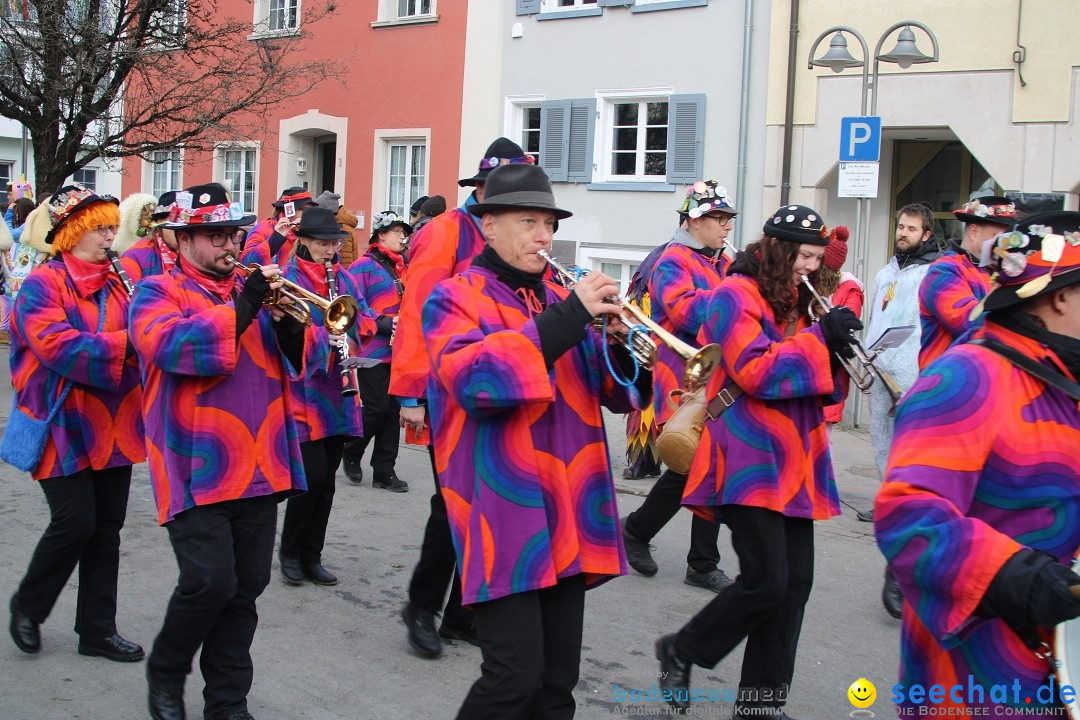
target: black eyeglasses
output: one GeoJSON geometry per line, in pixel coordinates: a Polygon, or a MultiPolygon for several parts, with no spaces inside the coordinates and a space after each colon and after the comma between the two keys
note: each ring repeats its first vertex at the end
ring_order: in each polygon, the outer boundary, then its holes
{"type": "Polygon", "coordinates": [[[220,248],[231,242],[232,244],[239,245],[242,243],[245,236],[245,231],[240,229],[227,232],[223,232],[209,233],[200,231],[199,233],[208,239],[213,247],[220,248]]]}

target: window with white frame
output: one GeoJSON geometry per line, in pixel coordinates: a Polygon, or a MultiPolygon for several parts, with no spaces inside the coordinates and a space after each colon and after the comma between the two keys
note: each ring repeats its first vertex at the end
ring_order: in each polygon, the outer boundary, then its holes
{"type": "Polygon", "coordinates": [[[97,192],[97,169],[84,167],[74,172],[71,177],[73,182],[80,184],[90,191],[97,192]]]}
{"type": "Polygon", "coordinates": [[[176,148],[152,152],[150,157],[151,173],[150,193],[157,197],[170,190],[176,190],[181,188],[180,171],[180,151],[176,148]]]}
{"type": "Polygon", "coordinates": [[[434,14],[435,10],[435,0],[397,0],[397,19],[428,16],[434,14]]]}
{"type": "Polygon", "coordinates": [[[423,141],[391,142],[388,147],[387,188],[387,197],[386,208],[404,217],[415,200],[426,194],[426,145],[423,141]]]}
{"type": "Polygon", "coordinates": [[[0,188],[6,188],[8,182],[13,181],[13,162],[0,162],[0,188]]]}
{"type": "Polygon", "coordinates": [[[540,105],[534,106],[521,106],[521,119],[520,142],[522,148],[527,155],[532,155],[538,165],[540,161],[541,115],[540,105]]]}
{"type": "Polygon", "coordinates": [[[246,213],[255,212],[256,198],[256,169],[257,153],[254,148],[238,147],[226,147],[221,149],[222,183],[229,192],[232,201],[242,203],[243,208],[246,213]]]}
{"type": "Polygon", "coordinates": [[[618,295],[621,297],[629,287],[631,281],[641,262],[602,258],[593,260],[593,269],[601,272],[615,280],[618,287],[618,295]]]}
{"type": "Polygon", "coordinates": [[[566,10],[597,7],[597,0],[544,0],[542,10],[542,12],[554,12],[562,10],[566,10]]]}
{"type": "Polygon", "coordinates": [[[255,32],[284,32],[297,30],[300,20],[300,0],[256,0],[255,5],[256,10],[255,23],[255,32]]]}
{"type": "Polygon", "coordinates": [[[610,125],[606,132],[604,164],[609,178],[620,180],[661,180],[666,176],[668,143],[668,102],[666,98],[641,99],[632,98],[623,100],[610,100],[608,114],[610,125]]]}

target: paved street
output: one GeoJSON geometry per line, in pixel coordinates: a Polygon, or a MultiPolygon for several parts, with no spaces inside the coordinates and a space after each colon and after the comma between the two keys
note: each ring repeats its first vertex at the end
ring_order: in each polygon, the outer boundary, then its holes
{"type": "MultiPolygon", "coordinates": [[[[418,547],[432,485],[426,453],[403,445],[398,472],[413,488],[403,495],[348,484],[341,473],[324,561],[342,580],[335,588],[285,586],[277,570],[260,603],[260,625],[253,650],[256,672],[249,707],[258,719],[288,720],[452,718],[479,668],[480,650],[466,644],[448,645],[442,659],[424,660],[410,653],[398,615],[418,547]]],[[[899,624],[884,613],[879,600],[883,564],[867,525],[856,521],[852,507],[845,507],[843,516],[816,526],[816,584],[808,607],[788,711],[796,718],[822,720],[848,716],[847,687],[862,676],[878,685],[877,716],[892,716],[886,702],[896,673],[899,624]]],[[[657,537],[655,555],[661,567],[654,579],[634,575],[612,581],[588,594],[577,718],[589,720],[620,714],[664,714],[658,703],[613,701],[611,683],[647,689],[656,679],[652,643],[658,635],[675,630],[713,596],[683,583],[690,516],[684,512],[657,537]]],[[[146,718],[144,663],[126,665],[77,655],[73,623],[75,599],[74,577],[43,629],[43,650],[37,657],[20,653],[6,637],[0,643],[0,718],[11,720],[146,718]]],[[[177,574],[165,530],[158,528],[145,464],[135,470],[122,548],[118,623],[121,634],[150,648],[177,574]]],[[[5,609],[48,518],[44,497],[28,476],[3,465],[0,477],[8,491],[0,509],[0,590],[5,609]]],[[[864,433],[838,432],[834,437],[842,498],[859,510],[867,506],[877,483],[868,438],[864,433]]],[[[693,685],[707,690],[738,684],[741,649],[712,670],[693,669],[693,685]]],[[[623,515],[639,505],[650,483],[620,480],[619,507],[623,515]]],[[[188,717],[201,718],[201,680],[197,668],[187,684],[188,717]]],[[[623,468],[622,417],[608,423],[617,477],[623,468]]],[[[696,704],[696,716],[728,718],[731,702],[696,704]]],[[[737,570],[725,531],[722,566],[733,576],[737,570]]],[[[11,406],[7,379],[0,393],[0,409],[11,406]]],[[[0,377],[8,377],[5,352],[0,377]]]]}

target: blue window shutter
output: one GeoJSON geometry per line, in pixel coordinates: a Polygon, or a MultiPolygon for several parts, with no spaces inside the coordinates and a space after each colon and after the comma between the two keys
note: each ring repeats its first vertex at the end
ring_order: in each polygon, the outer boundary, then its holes
{"type": "Polygon", "coordinates": [[[705,98],[705,94],[670,95],[669,102],[669,123],[667,169],[667,182],[673,184],[686,184],[702,179],[705,98]]]}
{"type": "Polygon", "coordinates": [[[516,0],[516,16],[536,14],[540,12],[541,0],[516,0]]]}
{"type": "Polygon", "coordinates": [[[540,164],[552,182],[566,182],[568,178],[568,158],[571,112],[571,101],[567,100],[541,102],[540,164]]]}
{"type": "Polygon", "coordinates": [[[593,167],[593,152],[596,105],[596,99],[571,100],[567,168],[567,181],[572,182],[591,182],[593,167]]]}

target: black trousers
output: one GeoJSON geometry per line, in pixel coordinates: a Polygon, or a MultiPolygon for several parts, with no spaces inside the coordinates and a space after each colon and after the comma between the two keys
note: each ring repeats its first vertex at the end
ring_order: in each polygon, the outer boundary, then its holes
{"type": "Polygon", "coordinates": [[[458,720],[559,720],[573,718],[576,709],[572,692],[578,681],[582,638],[585,590],[584,575],[559,580],[555,586],[508,596],[474,605],[475,622],[482,654],[481,677],[473,684],[457,715],[458,720]]]}
{"type": "Polygon", "coordinates": [[[194,656],[201,646],[200,666],[204,680],[205,717],[212,718],[246,708],[246,698],[252,684],[253,670],[250,649],[258,622],[256,601],[269,582],[277,516],[277,497],[267,496],[228,501],[187,509],[165,525],[179,566],[179,579],[168,605],[163,625],[148,660],[148,673],[167,686],[180,687],[191,669],[194,656]]]}
{"type": "Polygon", "coordinates": [[[401,431],[399,417],[400,406],[396,398],[389,394],[390,372],[390,363],[381,363],[375,367],[358,369],[359,392],[362,402],[362,419],[364,436],[348,442],[345,447],[345,452],[352,456],[362,457],[369,444],[373,442],[372,447],[371,465],[373,474],[372,479],[382,481],[396,475],[395,467],[398,454],[401,431]]]}
{"type": "Polygon", "coordinates": [[[329,519],[336,490],[336,473],[341,461],[346,436],[331,436],[301,443],[300,446],[308,488],[306,493],[292,497],[287,501],[282,530],[280,551],[282,556],[299,561],[305,565],[320,564],[329,519]]]}
{"type": "Polygon", "coordinates": [[[429,517],[425,528],[420,558],[414,570],[409,587],[409,602],[415,607],[437,613],[443,609],[443,622],[452,626],[461,626],[473,621],[472,614],[462,606],[460,577],[456,571],[457,560],[451,536],[445,501],[442,497],[435,465],[433,448],[429,444],[428,449],[436,490],[431,499],[429,517]],[[448,583],[451,592],[447,598],[448,583]]]}
{"type": "MultiPolygon", "coordinates": [[[[650,490],[642,506],[627,516],[626,529],[628,533],[644,542],[649,542],[682,508],[681,502],[688,476],[667,469],[660,477],[650,490]]],[[[694,514],[691,525],[691,542],[686,561],[696,572],[706,573],[716,569],[720,558],[718,546],[719,524],[707,520],[694,514]]]]}
{"type": "Polygon", "coordinates": [[[120,532],[125,522],[132,468],[128,465],[101,470],[85,469],[72,475],[50,478],[39,481],[50,510],[50,522],[34,551],[26,573],[17,591],[16,607],[34,622],[43,623],[51,612],[60,594],[78,564],[79,574],[75,632],[88,638],[103,638],[116,633],[115,619],[117,600],[120,532]]]}
{"type": "Polygon", "coordinates": [[[726,504],[723,509],[725,522],[731,529],[732,542],[740,563],[740,573],[736,580],[693,617],[678,633],[675,648],[680,655],[703,667],[712,668],[745,638],[747,642],[744,652],[739,699],[752,704],[783,706],[793,675],[796,652],[805,608],[813,582],[814,553],[813,522],[808,519],[788,517],[768,509],[726,504]]]}

